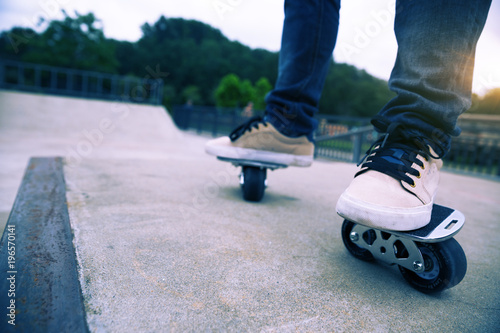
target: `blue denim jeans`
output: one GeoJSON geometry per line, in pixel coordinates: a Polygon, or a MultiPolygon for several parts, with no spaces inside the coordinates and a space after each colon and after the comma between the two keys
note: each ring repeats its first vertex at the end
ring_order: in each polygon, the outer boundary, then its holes
{"type": "MultiPolygon", "coordinates": [[[[471,106],[472,76],[476,44],[484,26],[492,0],[397,0],[396,5],[396,15],[394,28],[398,44],[397,58],[389,82],[389,88],[398,95],[386,104],[378,114],[393,122],[399,122],[448,150],[451,137],[461,134],[457,122],[457,117],[471,106]]],[[[326,75],[336,41],[339,19],[340,0],[286,0],[285,5],[285,17],[279,63],[278,78],[274,88],[266,98],[266,119],[285,135],[296,136],[307,135],[312,141],[317,122],[313,117],[317,110],[326,75]]],[[[374,121],[375,129],[381,130],[374,121]]]]}

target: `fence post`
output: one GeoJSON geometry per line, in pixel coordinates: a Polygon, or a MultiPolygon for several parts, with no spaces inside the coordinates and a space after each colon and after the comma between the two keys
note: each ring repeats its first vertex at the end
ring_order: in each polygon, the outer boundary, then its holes
{"type": "Polygon", "coordinates": [[[126,101],[130,100],[131,96],[130,87],[129,89],[130,83],[129,85],[129,80],[127,77],[124,82],[124,94],[121,96],[123,96],[128,100],[126,101]]]}
{"type": "Polygon", "coordinates": [[[102,75],[98,75],[97,78],[97,97],[101,97],[103,93],[103,80],[102,75]]]}
{"type": "Polygon", "coordinates": [[[67,72],[66,83],[66,88],[70,94],[73,89],[73,75],[71,71],[69,71],[67,72]]]}
{"type": "Polygon", "coordinates": [[[5,83],[5,72],[4,67],[5,69],[5,64],[6,63],[0,62],[0,87],[2,87],[5,83]]]}
{"type": "Polygon", "coordinates": [[[24,67],[20,65],[18,67],[18,85],[21,85],[19,86],[24,87],[25,83],[24,76],[24,67]]]}
{"type": "Polygon", "coordinates": [[[212,136],[215,137],[217,136],[218,117],[218,113],[217,108],[214,113],[213,121],[212,136]]]}
{"type": "Polygon", "coordinates": [[[496,175],[500,177],[500,148],[498,147],[495,149],[491,149],[494,151],[496,150],[497,153],[493,155],[499,156],[498,157],[497,162],[498,166],[497,164],[497,170],[496,175]]]}
{"type": "Polygon", "coordinates": [[[199,135],[202,131],[202,124],[204,119],[204,113],[205,113],[203,109],[201,109],[199,113],[198,111],[198,119],[197,128],[197,132],[199,135]]]}
{"type": "Polygon", "coordinates": [[[40,66],[36,66],[34,67],[35,73],[35,87],[40,89],[42,88],[41,77],[41,70],[40,66]]]}
{"type": "Polygon", "coordinates": [[[158,78],[155,82],[154,86],[156,89],[155,88],[156,94],[156,104],[158,105],[162,105],[163,99],[163,80],[159,79],[158,78]]]}
{"type": "Polygon", "coordinates": [[[51,72],[51,77],[50,86],[53,91],[56,91],[57,87],[57,75],[55,69],[52,69],[51,72]]]}
{"type": "Polygon", "coordinates": [[[353,134],[353,158],[352,162],[354,163],[358,163],[361,155],[362,142],[363,142],[362,138],[364,134],[362,132],[358,132],[353,134]]]}
{"type": "Polygon", "coordinates": [[[88,75],[86,72],[82,74],[82,96],[88,97],[88,75]]]}
{"type": "Polygon", "coordinates": [[[117,94],[117,81],[116,77],[112,76],[110,84],[111,86],[110,91],[111,89],[111,94],[114,98],[117,94]]]}

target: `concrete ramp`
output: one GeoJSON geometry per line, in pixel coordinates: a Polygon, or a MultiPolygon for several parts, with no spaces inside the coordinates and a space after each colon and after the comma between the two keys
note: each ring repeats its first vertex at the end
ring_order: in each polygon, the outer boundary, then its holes
{"type": "Polygon", "coordinates": [[[182,139],[183,135],[175,126],[163,107],[116,102],[102,101],[24,93],[0,91],[0,228],[5,222],[12,205],[30,156],[64,156],[68,166],[74,167],[89,159],[170,159],[181,153],[185,155],[186,146],[182,139]]]}
{"type": "MultiPolygon", "coordinates": [[[[249,203],[242,200],[237,178],[238,169],[203,153],[205,138],[177,131],[164,108],[7,92],[0,92],[0,173],[1,209],[5,214],[9,211],[30,156],[63,156],[67,207],[88,331],[98,332],[496,332],[500,326],[500,200],[500,183],[443,172],[437,203],[458,208],[467,216],[466,226],[456,237],[468,257],[468,272],[461,284],[438,295],[430,296],[419,293],[406,284],[397,268],[355,260],[344,248],[340,234],[342,219],[335,214],[335,203],[354,175],[356,167],[351,164],[316,160],[311,168],[290,168],[268,173],[269,187],[261,203],[249,203]]],[[[17,320],[28,320],[19,313],[17,320]]]]}

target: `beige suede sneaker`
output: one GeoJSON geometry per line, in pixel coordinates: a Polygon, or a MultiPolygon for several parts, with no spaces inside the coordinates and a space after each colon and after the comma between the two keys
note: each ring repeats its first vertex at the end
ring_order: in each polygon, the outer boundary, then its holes
{"type": "Polygon", "coordinates": [[[432,208],[439,181],[439,171],[442,165],[442,161],[430,147],[421,143],[382,142],[378,141],[368,153],[364,163],[354,179],[338,200],[336,208],[338,214],[346,219],[365,225],[381,229],[403,231],[418,229],[430,223],[432,208]]]}
{"type": "Polygon", "coordinates": [[[288,137],[282,134],[271,124],[263,120],[259,117],[255,117],[232,132],[229,137],[221,137],[207,142],[205,146],[205,150],[208,154],[226,158],[250,160],[288,165],[305,167],[312,164],[314,152],[314,145],[304,136],[296,138],[288,137]]]}

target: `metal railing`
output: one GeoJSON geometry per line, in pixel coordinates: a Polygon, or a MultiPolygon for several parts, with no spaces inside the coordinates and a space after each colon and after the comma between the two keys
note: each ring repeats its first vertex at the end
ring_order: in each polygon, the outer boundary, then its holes
{"type": "Polygon", "coordinates": [[[2,60],[0,64],[0,88],[31,92],[88,98],[123,101],[144,104],[151,104],[158,105],[162,103],[163,91],[163,81],[159,79],[143,79],[135,77],[114,75],[90,71],[79,70],[35,64],[2,60]]]}
{"type": "Polygon", "coordinates": [[[363,155],[369,148],[372,144],[378,138],[378,134],[374,130],[372,126],[366,126],[359,128],[354,128],[344,133],[337,134],[332,136],[328,135],[316,137],[315,140],[315,158],[320,157],[344,161],[349,162],[358,163],[363,155]]]}
{"type": "Polygon", "coordinates": [[[467,137],[457,137],[452,140],[451,148],[447,155],[443,158],[445,168],[461,172],[496,177],[500,181],[500,140],[496,139],[490,139],[467,137]]]}
{"type": "MultiPolygon", "coordinates": [[[[452,138],[451,149],[443,158],[444,166],[445,170],[490,177],[500,180],[500,140],[496,139],[482,139],[466,137],[452,138]]],[[[319,157],[351,162],[358,163],[364,154],[378,137],[378,135],[371,126],[360,128],[356,128],[344,133],[331,136],[316,137],[315,157],[319,157]]]]}
{"type": "MultiPolygon", "coordinates": [[[[221,135],[228,135],[234,128],[247,120],[248,116],[243,115],[242,108],[224,108],[208,106],[199,106],[179,105],[173,107],[172,111],[174,121],[179,128],[185,130],[189,129],[196,130],[197,134],[205,133],[209,133],[214,137],[221,135]]],[[[262,115],[263,111],[258,110],[253,112],[252,116],[262,115]]]]}
{"type": "MultiPolygon", "coordinates": [[[[481,139],[465,137],[452,138],[451,150],[443,157],[444,167],[445,170],[490,177],[500,180],[500,140],[496,139],[481,139]]],[[[332,136],[318,137],[316,140],[315,157],[327,158],[350,162],[358,163],[363,155],[376,140],[378,136],[371,126],[353,129],[348,132],[332,136]]]]}
{"type": "MultiPolygon", "coordinates": [[[[315,137],[315,157],[358,163],[362,157],[379,136],[372,126],[364,126],[367,122],[365,118],[339,117],[319,116],[319,129],[315,137]],[[352,126],[353,123],[362,126],[352,126]]],[[[443,159],[445,169],[462,173],[489,177],[496,180],[500,180],[500,139],[492,138],[482,138],[467,136],[452,138],[451,149],[443,159]]],[[[223,109],[212,107],[186,106],[178,106],[173,108],[174,120],[181,129],[194,129],[198,133],[207,133],[213,136],[228,135],[234,128],[245,120],[240,109],[223,109]]]]}

